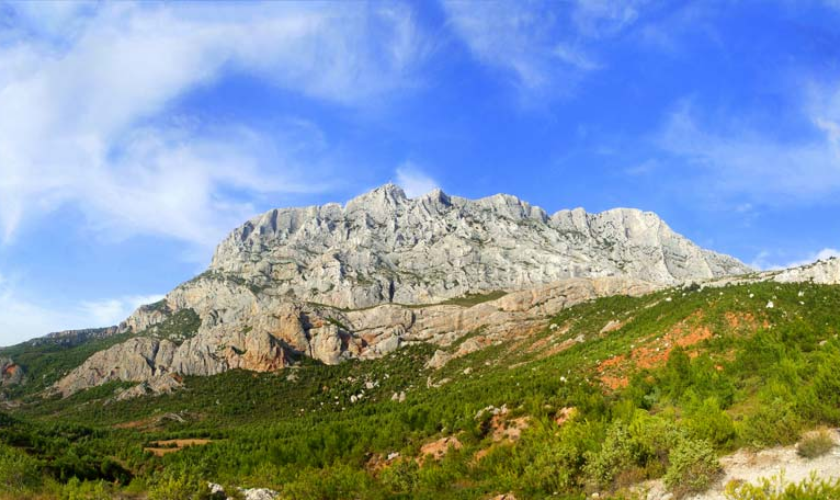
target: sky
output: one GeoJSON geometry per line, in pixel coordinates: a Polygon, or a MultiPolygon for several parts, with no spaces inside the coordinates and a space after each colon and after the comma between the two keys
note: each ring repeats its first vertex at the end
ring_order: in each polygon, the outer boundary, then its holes
{"type": "Polygon", "coordinates": [[[391,180],[415,197],[437,187],[471,199],[505,192],[550,211],[579,207],[593,212],[629,206],[658,213],[672,228],[700,245],[732,255],[758,268],[785,266],[839,254],[840,227],[840,0],[664,1],[622,0],[353,2],[0,2],[0,346],[54,331],[116,324],[142,303],[151,302],[207,267],[216,243],[245,220],[271,208],[345,201],[391,180]]]}

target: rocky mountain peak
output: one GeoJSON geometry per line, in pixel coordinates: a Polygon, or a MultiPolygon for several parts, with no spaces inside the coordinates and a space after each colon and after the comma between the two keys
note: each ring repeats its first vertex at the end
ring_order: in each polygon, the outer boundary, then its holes
{"type": "Polygon", "coordinates": [[[444,345],[480,328],[502,336],[514,330],[541,328],[546,316],[574,303],[612,294],[643,294],[664,286],[750,272],[750,268],[733,258],[703,249],[673,231],[653,213],[621,208],[590,215],[584,209],[562,210],[550,216],[542,209],[511,195],[499,194],[475,200],[449,195],[439,189],[411,199],[395,184],[387,184],[343,204],[275,209],[255,217],[230,233],[218,246],[208,271],[172,291],[163,302],[138,309],[119,330],[139,334],[128,341],[96,354],[54,387],[64,395],[112,380],[143,382],[152,387],[171,388],[170,374],[211,375],[235,368],[259,371],[276,371],[304,355],[331,365],[350,358],[366,359],[388,354],[407,342],[428,342],[444,345]],[[449,304],[450,298],[488,297],[487,302],[469,308],[449,304]]]}
{"type": "Polygon", "coordinates": [[[510,195],[499,194],[475,200],[451,196],[439,190],[411,199],[395,184],[387,184],[340,205],[272,210],[245,223],[219,245],[209,269],[297,299],[350,308],[365,307],[392,302],[419,304],[437,302],[468,293],[514,290],[548,283],[564,278],[626,275],[658,283],[672,284],[689,279],[703,279],[751,271],[748,267],[734,259],[702,249],[674,232],[654,213],[622,208],[591,214],[579,209],[560,211],[549,217],[543,209],[510,195]]]}

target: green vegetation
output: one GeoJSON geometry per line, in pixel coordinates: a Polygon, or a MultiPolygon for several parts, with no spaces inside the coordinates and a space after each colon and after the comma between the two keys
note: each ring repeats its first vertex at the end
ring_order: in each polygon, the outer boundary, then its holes
{"type": "Polygon", "coordinates": [[[813,459],[827,454],[835,447],[835,443],[829,431],[824,428],[814,432],[805,434],[800,442],[797,446],[797,453],[804,458],[813,459]]]}
{"type": "MultiPolygon", "coordinates": [[[[36,475],[9,480],[20,491],[38,491],[47,498],[71,498],[60,491],[75,488],[74,498],[97,498],[98,491],[117,497],[145,491],[152,498],[203,498],[205,481],[279,490],[289,499],[434,499],[481,499],[512,491],[518,499],[558,498],[580,499],[595,491],[621,498],[634,483],[660,477],[677,496],[704,489],[719,476],[718,456],[738,448],[793,444],[809,429],[840,425],[840,287],[766,283],[711,289],[674,289],[639,298],[611,297],[573,307],[552,318],[551,327],[528,338],[495,343],[433,371],[422,368],[436,348],[416,344],[378,360],[325,366],[307,359],[295,367],[272,375],[233,371],[212,377],[186,377],[185,389],[169,395],[118,402],[112,400],[114,386],[79,393],[68,400],[30,398],[8,418],[0,417],[1,459],[13,464],[28,460],[26,469],[36,475]],[[156,457],[143,449],[152,442],[190,438],[206,438],[211,442],[156,457]],[[459,441],[440,460],[420,458],[423,445],[453,436],[459,441]],[[517,440],[500,437],[500,428],[524,421],[517,440]],[[484,411],[505,406],[509,412],[484,411]],[[620,325],[602,334],[606,324],[620,325]],[[406,401],[393,400],[402,391],[406,401]]],[[[759,489],[733,484],[729,493],[732,499],[837,498],[838,486],[811,481],[774,496],[759,496],[759,489]]],[[[800,449],[821,449],[807,437],[800,442],[800,449]]]]}
{"type": "Polygon", "coordinates": [[[821,481],[814,476],[795,484],[786,484],[782,477],[765,478],[758,485],[742,484],[732,484],[726,486],[726,497],[730,500],[835,500],[840,499],[840,481],[821,481]]]}
{"type": "Polygon", "coordinates": [[[167,339],[179,343],[194,336],[197,332],[201,323],[200,317],[191,309],[181,309],[159,324],[137,334],[140,336],[152,336],[156,338],[167,339]]]}
{"type": "Polygon", "coordinates": [[[80,365],[94,353],[111,347],[128,339],[130,334],[122,334],[100,339],[96,339],[74,346],[68,346],[58,343],[49,341],[37,342],[27,342],[14,346],[0,349],[0,355],[9,357],[24,367],[27,381],[27,385],[8,388],[9,397],[14,398],[37,393],[47,388],[56,382],[67,373],[80,365]]]}

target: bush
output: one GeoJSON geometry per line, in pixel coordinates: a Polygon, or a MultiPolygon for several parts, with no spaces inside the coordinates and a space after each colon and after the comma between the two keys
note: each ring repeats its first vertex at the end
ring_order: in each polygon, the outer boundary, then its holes
{"type": "Polygon", "coordinates": [[[840,499],[840,484],[837,480],[825,481],[817,479],[816,475],[812,474],[810,478],[795,484],[785,484],[783,476],[775,476],[769,479],[763,478],[757,486],[747,483],[737,484],[733,483],[726,486],[725,495],[728,500],[835,500],[840,499]]]}
{"type": "Polygon", "coordinates": [[[93,482],[85,481],[81,481],[77,478],[72,478],[68,483],[62,486],[58,495],[60,500],[111,500],[113,496],[103,482],[99,481],[93,482]]]}
{"type": "Polygon", "coordinates": [[[156,478],[149,489],[148,500],[209,500],[212,496],[207,482],[199,478],[198,476],[185,471],[166,471],[156,478]]]}
{"type": "Polygon", "coordinates": [[[364,471],[355,469],[347,465],[338,465],[324,469],[309,468],[301,471],[296,480],[284,485],[281,497],[293,500],[335,500],[353,498],[372,498],[370,478],[364,471]]]}
{"type": "Polygon", "coordinates": [[[718,446],[724,447],[732,443],[735,439],[737,434],[734,423],[727,413],[722,410],[717,398],[707,398],[703,402],[696,405],[691,409],[688,421],[688,426],[694,436],[699,439],[705,439],[718,446]]]}
{"type": "Polygon", "coordinates": [[[698,493],[706,490],[720,473],[721,468],[714,450],[711,444],[705,440],[683,439],[671,453],[669,459],[670,464],[664,477],[664,482],[673,493],[678,497],[691,493],[698,493]]]}
{"type": "Polygon", "coordinates": [[[611,488],[616,477],[626,470],[635,465],[634,447],[626,426],[621,422],[616,422],[609,429],[602,447],[598,453],[589,453],[584,471],[591,486],[601,488],[611,488]]]}
{"type": "Polygon", "coordinates": [[[816,458],[824,455],[831,451],[835,446],[834,440],[829,431],[824,428],[814,432],[805,434],[797,447],[797,453],[802,457],[810,459],[816,458]]]}
{"type": "Polygon", "coordinates": [[[646,411],[638,410],[634,416],[629,428],[630,434],[641,455],[641,459],[645,464],[648,477],[659,477],[664,473],[667,466],[669,453],[686,437],[686,432],[678,426],[673,415],[666,414],[654,416],[649,415],[646,411]]]}
{"type": "Polygon", "coordinates": [[[382,483],[390,490],[394,493],[412,493],[418,480],[419,466],[413,459],[399,459],[389,467],[383,470],[380,476],[382,483]]]}
{"type": "Polygon", "coordinates": [[[0,493],[6,493],[19,494],[27,491],[40,485],[41,479],[39,462],[23,452],[7,446],[0,444],[0,493]]]}
{"type": "Polygon", "coordinates": [[[795,442],[797,438],[802,425],[802,420],[795,410],[793,405],[790,401],[794,398],[790,397],[780,397],[770,400],[762,400],[760,408],[744,422],[740,429],[741,438],[750,445],[758,447],[764,446],[785,445],[795,442]]]}

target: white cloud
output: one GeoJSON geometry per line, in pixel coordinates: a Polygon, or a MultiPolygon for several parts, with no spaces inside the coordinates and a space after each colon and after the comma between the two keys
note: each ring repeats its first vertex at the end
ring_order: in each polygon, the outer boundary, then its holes
{"type": "Polygon", "coordinates": [[[595,55],[600,48],[599,42],[616,36],[635,23],[645,2],[634,0],[579,0],[567,3],[505,0],[478,3],[461,0],[442,0],[447,19],[454,32],[466,45],[475,58],[484,64],[511,74],[516,84],[527,93],[562,95],[571,92],[587,74],[603,68],[604,64],[595,55]]]}
{"type": "Polygon", "coordinates": [[[128,296],[96,301],[86,301],[70,306],[45,303],[28,297],[16,286],[18,280],[5,278],[0,274],[0,346],[12,345],[34,337],[41,336],[51,332],[94,327],[103,327],[115,325],[127,318],[139,305],[157,302],[163,295],[128,296]]]}
{"type": "Polygon", "coordinates": [[[396,170],[397,179],[395,183],[402,187],[408,197],[412,198],[426,194],[440,187],[438,182],[423,172],[412,163],[406,162],[396,170]]]}
{"type": "Polygon", "coordinates": [[[808,139],[788,140],[763,134],[739,121],[717,123],[713,129],[700,124],[695,109],[689,104],[683,103],[668,119],[656,139],[657,145],[664,151],[681,160],[699,176],[707,194],[738,199],[740,203],[764,204],[772,206],[801,205],[834,200],[840,189],[840,155],[837,150],[836,122],[840,115],[840,106],[836,115],[827,116],[831,108],[821,107],[824,115],[809,117],[814,126],[808,139]]]}
{"type": "Polygon", "coordinates": [[[515,83],[525,91],[568,91],[577,81],[581,74],[601,67],[586,51],[575,43],[572,37],[562,37],[562,28],[556,4],[533,2],[500,1],[478,4],[468,1],[444,0],[443,4],[449,23],[456,34],[462,39],[476,59],[489,66],[506,71],[513,75],[515,83]]]}
{"type": "Polygon", "coordinates": [[[145,233],[173,238],[203,247],[214,244],[222,234],[254,212],[253,200],[265,195],[323,190],[323,137],[315,126],[298,128],[295,136],[254,131],[238,123],[194,123],[171,115],[175,101],[196,88],[209,86],[230,73],[247,73],[311,98],[356,107],[376,102],[381,95],[414,86],[413,70],[423,56],[423,41],[409,9],[400,4],[346,5],[309,3],[196,4],[192,3],[136,4],[39,4],[13,4],[15,29],[4,35],[0,47],[0,226],[3,241],[10,243],[23,221],[37,220],[65,205],[73,205],[86,214],[89,227],[113,238],[145,233]]]}
{"type": "Polygon", "coordinates": [[[815,262],[827,260],[834,258],[840,258],[840,250],[832,248],[826,248],[809,254],[803,258],[781,263],[771,260],[771,252],[767,251],[761,251],[756,257],[750,265],[758,269],[765,270],[778,270],[807,265],[815,262]]]}
{"type": "Polygon", "coordinates": [[[573,19],[580,32],[591,37],[612,36],[636,22],[639,16],[641,8],[648,2],[644,0],[581,0],[574,3],[573,19]]]}
{"type": "Polygon", "coordinates": [[[143,296],[131,296],[95,301],[85,301],[80,304],[80,309],[84,318],[90,318],[85,320],[87,325],[104,326],[116,325],[127,318],[132,312],[142,305],[155,303],[164,298],[164,295],[145,295],[143,296]]]}

